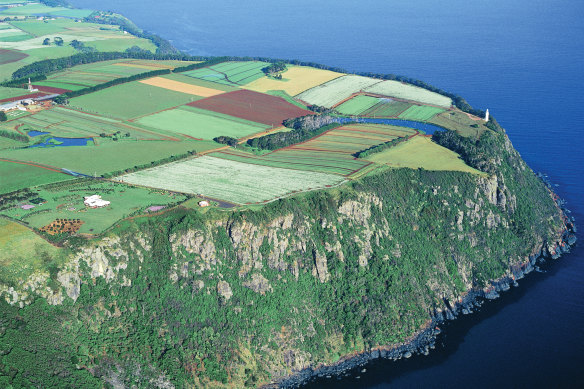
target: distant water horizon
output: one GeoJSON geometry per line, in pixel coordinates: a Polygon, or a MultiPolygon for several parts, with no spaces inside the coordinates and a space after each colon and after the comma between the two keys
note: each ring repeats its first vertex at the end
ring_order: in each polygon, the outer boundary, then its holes
{"type": "MultiPolygon", "coordinates": [[[[317,2],[302,0],[282,4],[259,0],[249,4],[232,0],[218,0],[212,3],[188,0],[175,0],[165,5],[153,0],[71,0],[78,7],[111,10],[124,14],[142,28],[168,39],[179,49],[194,55],[262,56],[305,60],[347,69],[352,72],[392,73],[419,79],[463,97],[476,108],[488,109],[505,129],[514,145],[533,170],[548,174],[580,224],[584,211],[582,196],[584,192],[584,78],[581,73],[584,68],[584,2],[534,0],[471,2],[455,0],[446,3],[427,0],[409,2],[325,0],[317,2]]],[[[484,305],[480,312],[459,319],[447,325],[437,347],[428,357],[416,356],[406,361],[394,362],[380,360],[353,372],[350,377],[312,382],[308,387],[352,388],[469,387],[581,387],[584,383],[584,283],[584,251],[579,243],[573,252],[545,266],[545,273],[532,273],[498,300],[484,305]]]]}

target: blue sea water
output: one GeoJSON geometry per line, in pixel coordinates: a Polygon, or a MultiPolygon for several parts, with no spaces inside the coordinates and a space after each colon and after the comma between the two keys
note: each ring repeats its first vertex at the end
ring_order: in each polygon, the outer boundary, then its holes
{"type": "MultiPolygon", "coordinates": [[[[564,0],[417,1],[366,0],[358,1],[336,0],[278,2],[259,0],[253,2],[180,0],[162,3],[154,0],[72,0],[79,7],[109,9],[123,13],[139,25],[170,40],[179,48],[193,54],[266,56],[307,60],[345,68],[349,70],[399,74],[420,79],[446,90],[463,95],[475,108],[488,109],[506,129],[514,145],[534,170],[547,173],[558,186],[557,193],[567,200],[578,222],[583,220],[584,166],[584,2],[564,0]]],[[[453,322],[439,339],[443,345],[426,357],[415,357],[400,363],[381,361],[367,366],[367,372],[356,371],[350,378],[314,381],[312,387],[366,387],[370,388],[449,387],[582,387],[584,382],[584,253],[581,243],[573,252],[547,267],[545,273],[533,273],[499,300],[487,304],[477,313],[453,322]]]]}

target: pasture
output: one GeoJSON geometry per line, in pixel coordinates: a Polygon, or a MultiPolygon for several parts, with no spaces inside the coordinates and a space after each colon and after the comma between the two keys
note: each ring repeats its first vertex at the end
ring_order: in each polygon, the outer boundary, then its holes
{"type": "Polygon", "coordinates": [[[344,75],[345,74],[326,70],[303,66],[287,65],[288,70],[282,73],[283,79],[281,80],[265,76],[246,84],[244,88],[264,93],[271,91],[283,91],[291,96],[297,95],[309,89],[327,82],[344,75]]]}
{"type": "Polygon", "coordinates": [[[335,110],[344,115],[361,115],[362,113],[379,104],[381,99],[375,97],[363,95],[357,95],[349,100],[335,107],[335,110]]]}
{"type": "Polygon", "coordinates": [[[108,140],[100,142],[98,146],[76,147],[41,148],[31,148],[3,150],[1,154],[3,158],[49,165],[58,169],[63,168],[90,175],[100,175],[133,167],[139,165],[143,165],[175,155],[179,155],[192,151],[201,152],[217,148],[217,143],[209,141],[196,141],[192,140],[174,141],[140,141],[122,140],[116,141],[108,140]]]}
{"type": "Polygon", "coordinates": [[[366,159],[372,162],[388,165],[394,167],[405,167],[414,169],[421,168],[428,170],[434,170],[438,171],[443,170],[468,172],[475,174],[485,174],[465,164],[458,154],[433,142],[428,137],[416,136],[408,141],[401,143],[396,146],[381,152],[369,155],[366,159]]]}
{"type": "Polygon", "coordinates": [[[65,259],[64,250],[56,247],[47,242],[30,229],[20,224],[2,217],[0,217],[0,264],[0,282],[7,284],[11,284],[27,278],[34,273],[40,271],[47,271],[50,266],[59,266],[65,259]]]}
{"type": "Polygon", "coordinates": [[[381,80],[355,75],[346,75],[312,88],[295,97],[310,104],[322,106],[329,108],[348,98],[355,93],[362,92],[372,86],[382,81],[381,80]]]}
{"type": "Polygon", "coordinates": [[[451,106],[452,102],[450,98],[418,87],[397,81],[391,80],[386,80],[371,85],[364,89],[367,92],[392,97],[416,101],[427,104],[440,106],[448,109],[451,106]]]}
{"type": "Polygon", "coordinates": [[[207,156],[172,163],[122,176],[124,182],[139,185],[201,195],[240,204],[265,202],[295,193],[339,184],[344,181],[344,177],[337,175],[278,168],[238,162],[207,156]]]}
{"type": "Polygon", "coordinates": [[[102,232],[118,221],[135,213],[144,211],[147,207],[158,205],[166,206],[186,200],[186,196],[179,194],[173,194],[165,191],[142,188],[109,181],[95,180],[77,180],[65,183],[38,189],[36,194],[47,202],[40,204],[36,204],[32,209],[23,209],[20,205],[29,204],[26,200],[0,213],[13,218],[25,222],[32,227],[39,229],[50,224],[57,219],[78,219],[83,222],[78,233],[85,233],[96,234],[102,232]],[[90,196],[96,194],[101,195],[103,199],[112,202],[108,207],[92,209],[84,205],[84,196],[90,196]]]}
{"type": "Polygon", "coordinates": [[[217,112],[251,121],[262,123],[271,126],[278,126],[282,124],[283,120],[311,114],[312,112],[298,107],[279,97],[269,95],[248,90],[240,90],[227,93],[204,99],[188,104],[190,106],[217,112]]]}
{"type": "Polygon", "coordinates": [[[52,136],[77,138],[82,137],[99,137],[101,133],[110,136],[118,131],[121,133],[120,137],[130,138],[134,140],[139,139],[164,139],[165,137],[137,127],[111,119],[94,115],[88,114],[74,110],[61,107],[53,107],[55,108],[41,111],[35,114],[25,116],[13,121],[0,125],[0,128],[9,130],[18,128],[19,132],[25,132],[31,129],[44,132],[50,132],[52,136]]]}
{"type": "Polygon", "coordinates": [[[34,166],[31,164],[11,162],[2,159],[6,153],[2,152],[0,158],[0,194],[8,193],[25,188],[72,179],[72,176],[56,171],[57,169],[50,170],[45,168],[34,166]]]}
{"type": "Polygon", "coordinates": [[[444,109],[439,108],[435,107],[427,106],[412,105],[407,109],[400,114],[399,114],[398,118],[406,120],[421,121],[426,121],[430,119],[434,116],[444,111],[444,109]]]}
{"type": "Polygon", "coordinates": [[[145,84],[136,81],[112,87],[89,94],[74,98],[70,100],[70,105],[86,112],[101,114],[110,117],[122,119],[131,119],[143,116],[198,100],[199,97],[179,92],[169,90],[145,84]]]}
{"type": "Polygon", "coordinates": [[[444,112],[435,116],[427,122],[457,131],[461,136],[474,136],[479,137],[484,131],[488,130],[483,119],[473,117],[463,112],[457,110],[455,111],[450,111],[444,112]]]}
{"type": "Polygon", "coordinates": [[[28,94],[28,92],[26,89],[18,88],[0,87],[0,101],[2,100],[11,98],[21,96],[28,94]]]}
{"type": "Polygon", "coordinates": [[[211,140],[218,136],[229,136],[235,138],[242,138],[249,135],[264,131],[267,127],[261,124],[233,117],[210,111],[189,107],[180,107],[176,109],[167,110],[138,119],[137,123],[179,135],[200,139],[211,140]]]}
{"type": "Polygon", "coordinates": [[[197,78],[222,84],[237,86],[245,85],[264,76],[264,72],[260,69],[267,67],[269,63],[256,61],[247,61],[245,62],[224,62],[219,64],[182,73],[187,76],[197,78]]]}

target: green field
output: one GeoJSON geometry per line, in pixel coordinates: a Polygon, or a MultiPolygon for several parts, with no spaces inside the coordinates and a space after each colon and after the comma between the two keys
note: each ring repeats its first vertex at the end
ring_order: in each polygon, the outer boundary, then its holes
{"type": "Polygon", "coordinates": [[[367,88],[380,82],[381,80],[355,75],[347,75],[332,80],[324,84],[312,88],[302,93],[296,97],[310,104],[322,106],[329,108],[348,98],[353,94],[360,92],[367,88]]]}
{"type": "Polygon", "coordinates": [[[62,250],[50,244],[28,228],[10,220],[0,217],[0,264],[0,282],[10,285],[16,282],[21,282],[35,272],[40,271],[47,271],[49,267],[56,267],[62,264],[65,257],[62,250]]]}
{"type": "Polygon", "coordinates": [[[364,116],[373,117],[396,117],[402,112],[409,108],[412,104],[400,101],[386,98],[388,99],[378,99],[381,101],[379,103],[361,114],[364,116]]]}
{"type": "Polygon", "coordinates": [[[348,176],[368,165],[365,161],[355,159],[349,155],[345,154],[286,149],[259,156],[246,152],[239,151],[234,149],[230,149],[209,154],[210,156],[235,161],[266,166],[316,172],[335,174],[344,176],[348,176]]]}
{"type": "Polygon", "coordinates": [[[72,176],[65,174],[48,170],[38,167],[30,166],[25,164],[3,161],[2,159],[6,153],[0,150],[0,194],[11,192],[25,188],[72,179],[72,176]]]}
{"type": "Polygon", "coordinates": [[[343,103],[335,108],[339,113],[346,115],[360,115],[364,112],[371,108],[380,103],[380,99],[379,98],[363,95],[358,95],[343,103]]]}
{"type": "Polygon", "coordinates": [[[427,104],[435,105],[447,108],[451,106],[452,102],[450,98],[430,91],[425,89],[397,81],[390,80],[386,80],[367,87],[364,91],[387,96],[416,101],[427,104]]]}
{"type": "Polygon", "coordinates": [[[93,93],[71,99],[70,103],[72,107],[75,107],[87,112],[102,114],[109,117],[124,119],[129,119],[147,115],[198,100],[198,97],[153,86],[148,85],[138,82],[132,82],[112,87],[93,93]]]}
{"type": "Polygon", "coordinates": [[[423,106],[413,105],[400,114],[398,118],[406,120],[422,121],[426,121],[430,119],[434,116],[444,111],[444,109],[428,106],[423,106]]]}
{"type": "Polygon", "coordinates": [[[74,28],[80,25],[72,20],[68,19],[57,19],[52,21],[27,20],[21,21],[13,21],[9,23],[19,29],[35,37],[41,37],[39,36],[58,34],[66,32],[68,28],[74,28]]]}
{"type": "Polygon", "coordinates": [[[187,76],[182,73],[171,73],[173,74],[164,75],[160,77],[163,78],[188,84],[193,85],[229,92],[234,91],[240,89],[234,86],[222,84],[217,83],[187,76]]]}
{"type": "Polygon", "coordinates": [[[199,194],[213,198],[241,204],[264,202],[302,191],[310,190],[338,184],[344,181],[344,177],[337,175],[277,168],[244,163],[205,156],[197,158],[181,161],[125,175],[122,177],[124,182],[194,194],[199,194]]]}
{"type": "Polygon", "coordinates": [[[185,75],[192,77],[227,85],[237,86],[240,85],[245,85],[253,81],[265,76],[261,69],[267,66],[267,62],[249,61],[247,62],[225,62],[215,65],[182,73],[185,75]]]}
{"type": "Polygon", "coordinates": [[[57,219],[81,219],[84,223],[78,233],[96,234],[102,232],[121,219],[129,216],[134,213],[143,211],[150,206],[161,205],[166,206],[187,200],[184,195],[174,194],[158,190],[153,190],[107,181],[98,180],[87,182],[87,180],[78,180],[62,185],[56,185],[56,188],[41,188],[35,193],[47,202],[29,210],[25,210],[20,207],[20,202],[10,209],[1,211],[2,214],[24,222],[35,228],[42,228],[57,219]],[[84,205],[84,196],[90,196],[96,194],[101,195],[103,199],[112,202],[109,206],[102,208],[89,208],[84,205]]]}
{"type": "Polygon", "coordinates": [[[369,155],[366,159],[375,163],[386,164],[393,167],[405,167],[414,169],[421,168],[428,170],[445,170],[460,171],[478,174],[484,174],[477,170],[472,168],[464,163],[458,154],[433,142],[428,137],[416,136],[410,140],[397,145],[384,151],[369,155]]]}
{"type": "Polygon", "coordinates": [[[30,161],[53,166],[59,168],[65,168],[89,175],[102,174],[129,168],[165,158],[195,150],[199,152],[217,148],[216,142],[187,140],[183,141],[130,141],[126,140],[112,141],[103,141],[97,146],[78,146],[8,150],[0,150],[0,158],[8,158],[21,161],[30,161]]]}
{"type": "Polygon", "coordinates": [[[3,99],[21,96],[25,95],[29,93],[26,89],[18,88],[17,88],[0,87],[0,100],[3,99]]]}
{"type": "Polygon", "coordinates": [[[163,111],[158,113],[140,118],[137,122],[147,126],[178,134],[186,135],[194,138],[210,140],[218,136],[229,136],[235,138],[241,138],[262,131],[269,127],[265,125],[225,115],[188,106],[175,109],[163,111]]]}
{"type": "Polygon", "coordinates": [[[48,110],[43,110],[35,114],[25,116],[4,124],[0,125],[0,129],[11,130],[18,126],[20,131],[23,132],[30,130],[35,130],[45,132],[50,132],[52,136],[79,138],[80,137],[98,137],[102,134],[111,135],[115,133],[120,132],[119,138],[128,138],[134,140],[152,140],[165,139],[165,135],[158,135],[131,124],[133,123],[123,123],[119,121],[60,107],[55,107],[48,110]]]}
{"type": "Polygon", "coordinates": [[[483,119],[474,119],[470,117],[466,113],[458,111],[447,111],[435,116],[427,122],[457,131],[461,136],[480,136],[487,128],[483,119]]]}

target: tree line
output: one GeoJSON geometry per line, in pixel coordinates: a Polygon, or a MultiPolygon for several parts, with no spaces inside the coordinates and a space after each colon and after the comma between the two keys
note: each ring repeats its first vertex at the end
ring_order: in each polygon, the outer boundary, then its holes
{"type": "Polygon", "coordinates": [[[408,139],[408,137],[400,137],[368,148],[364,150],[358,152],[353,155],[357,158],[364,158],[370,155],[381,152],[390,148],[408,139]]]}
{"type": "MultiPolygon", "coordinates": [[[[29,138],[25,135],[23,135],[17,132],[2,130],[0,130],[0,137],[3,137],[18,141],[27,143],[29,142],[29,138]]],[[[1,117],[3,113],[5,117],[6,116],[4,112],[0,112],[0,122],[1,120],[2,122],[1,117]]]]}

